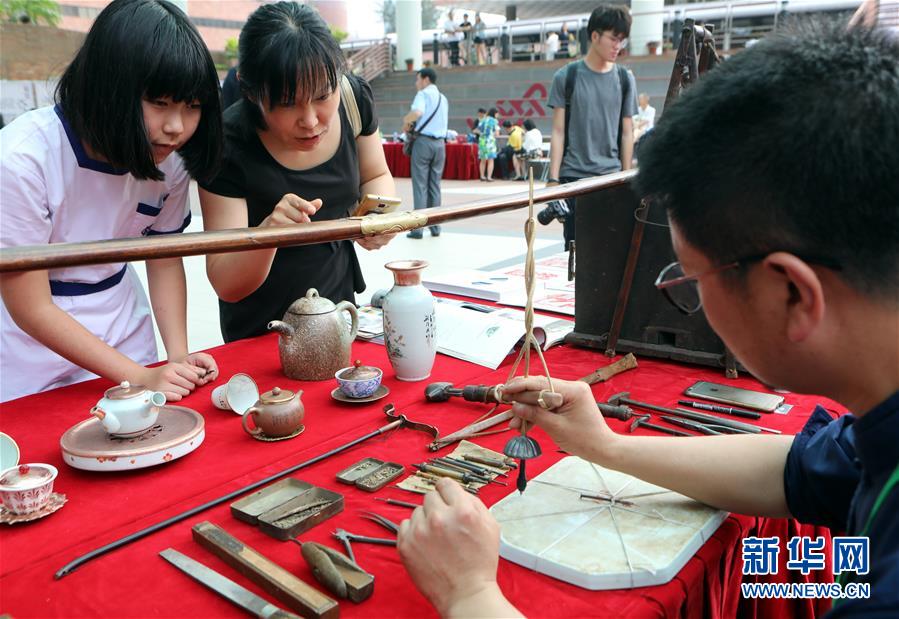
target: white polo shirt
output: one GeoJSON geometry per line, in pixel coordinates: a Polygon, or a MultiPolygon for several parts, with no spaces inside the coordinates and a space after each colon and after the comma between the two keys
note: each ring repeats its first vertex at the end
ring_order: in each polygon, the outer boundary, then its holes
{"type": "MultiPolygon", "coordinates": [[[[46,107],[21,115],[0,132],[0,248],[56,243],[116,239],[182,231],[189,222],[188,174],[178,153],[171,154],[159,167],[166,175],[163,181],[140,180],[103,162],[91,159],[57,107],[46,107]]],[[[135,273],[122,262],[92,266],[67,267],[48,271],[54,303],[67,312],[98,337],[142,365],[158,361],[149,305],[135,273]]],[[[21,331],[13,322],[4,304],[0,311],[0,401],[91,378],[95,375],[75,366],[21,331]]]]}

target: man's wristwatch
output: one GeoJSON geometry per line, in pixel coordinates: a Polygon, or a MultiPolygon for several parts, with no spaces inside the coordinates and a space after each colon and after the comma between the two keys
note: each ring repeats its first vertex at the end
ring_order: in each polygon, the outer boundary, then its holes
{"type": "Polygon", "coordinates": [[[554,183],[558,184],[560,183],[559,179],[555,178],[551,178],[547,179],[546,183],[554,183]]]}

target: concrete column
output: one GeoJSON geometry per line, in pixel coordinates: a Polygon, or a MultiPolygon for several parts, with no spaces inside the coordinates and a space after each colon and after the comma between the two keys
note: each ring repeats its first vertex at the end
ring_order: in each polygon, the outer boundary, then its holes
{"type": "Polygon", "coordinates": [[[634,56],[645,56],[650,54],[646,43],[653,41],[658,43],[656,54],[662,54],[663,34],[663,18],[664,0],[632,0],[631,11],[633,18],[629,40],[629,53],[634,56]]]}
{"type": "Polygon", "coordinates": [[[395,6],[396,13],[397,47],[394,70],[401,71],[407,70],[405,61],[408,57],[413,59],[413,66],[416,70],[422,67],[422,57],[421,0],[397,0],[395,6]]]}

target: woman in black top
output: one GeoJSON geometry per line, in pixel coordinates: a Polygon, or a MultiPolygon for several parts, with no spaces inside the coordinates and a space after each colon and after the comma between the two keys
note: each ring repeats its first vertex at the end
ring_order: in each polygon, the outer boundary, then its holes
{"type": "MultiPolygon", "coordinates": [[[[241,101],[229,108],[224,117],[226,144],[224,164],[216,180],[201,185],[200,194],[205,230],[280,226],[348,217],[362,194],[395,195],[395,186],[382,150],[371,90],[364,80],[348,75],[361,117],[361,134],[356,139],[340,97],[339,83],[345,67],[342,52],[323,21],[313,9],[290,1],[258,7],[242,29],[239,42],[241,101]]],[[[219,298],[222,334],[226,342],[265,333],[268,321],[281,318],[291,303],[312,288],[333,301],[354,300],[354,293],[366,289],[352,241],[346,241],[207,256],[207,274],[219,298]]],[[[385,245],[394,235],[383,235],[356,241],[369,251],[385,245]]]]}

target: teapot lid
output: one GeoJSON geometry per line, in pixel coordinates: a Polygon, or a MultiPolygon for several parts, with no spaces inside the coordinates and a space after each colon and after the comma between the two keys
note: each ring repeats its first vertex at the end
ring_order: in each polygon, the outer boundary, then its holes
{"type": "Polygon", "coordinates": [[[361,360],[356,360],[351,368],[346,368],[339,373],[339,378],[346,380],[367,380],[375,378],[381,374],[381,370],[373,366],[363,366],[361,360]]]}
{"type": "Polygon", "coordinates": [[[286,402],[295,397],[295,392],[288,390],[283,390],[278,387],[275,387],[271,390],[260,395],[260,401],[264,404],[273,404],[286,402]]]}
{"type": "Polygon", "coordinates": [[[307,292],[305,296],[298,299],[291,304],[287,311],[288,314],[305,315],[311,315],[328,313],[336,310],[336,305],[330,300],[324,297],[320,297],[318,291],[314,288],[310,288],[307,292]]]}
{"type": "Polygon", "coordinates": [[[119,385],[111,388],[105,391],[104,395],[107,399],[116,400],[123,400],[139,396],[143,394],[147,391],[146,387],[139,385],[131,385],[128,381],[124,381],[119,385]]]}

